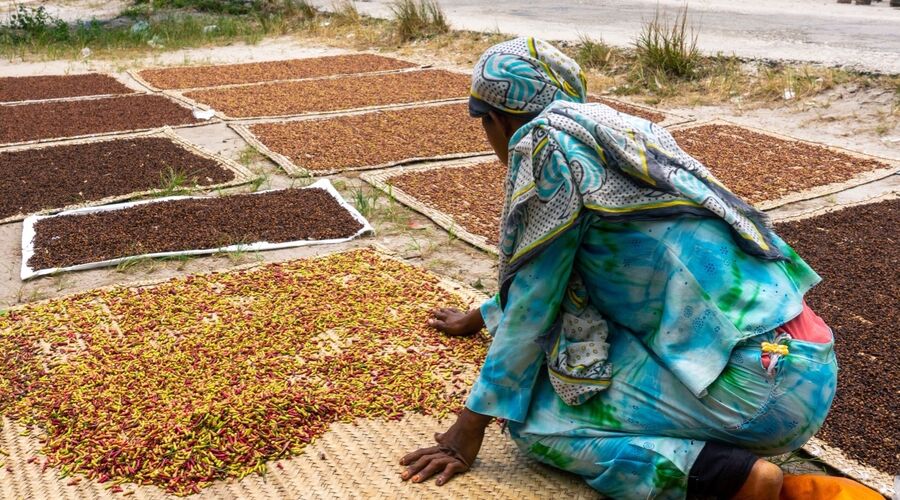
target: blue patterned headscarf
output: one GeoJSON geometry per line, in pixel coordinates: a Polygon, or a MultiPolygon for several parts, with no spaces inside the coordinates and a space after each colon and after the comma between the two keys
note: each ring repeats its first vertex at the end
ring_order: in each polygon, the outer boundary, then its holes
{"type": "Polygon", "coordinates": [[[490,108],[511,114],[534,117],[554,101],[561,100],[580,103],[585,101],[587,89],[584,74],[576,62],[548,43],[534,38],[518,38],[492,46],[482,55],[473,72],[470,102],[470,113],[476,117],[486,114],[490,108]]]}
{"type": "Polygon", "coordinates": [[[586,86],[584,76],[577,63],[546,42],[530,38],[519,38],[493,46],[482,55],[473,72],[469,113],[480,117],[492,109],[530,119],[510,140],[509,169],[500,243],[500,284],[508,282],[515,270],[572,224],[585,209],[609,220],[660,219],[682,216],[717,217],[731,227],[735,243],[747,253],[768,260],[781,260],[785,257],[774,244],[764,215],[733,194],[703,165],[680,149],[668,131],[649,121],[618,112],[602,104],[586,104],[586,86]]]}

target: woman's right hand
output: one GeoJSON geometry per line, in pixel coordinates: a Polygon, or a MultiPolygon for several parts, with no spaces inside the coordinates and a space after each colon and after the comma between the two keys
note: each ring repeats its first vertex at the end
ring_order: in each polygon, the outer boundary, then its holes
{"type": "Polygon", "coordinates": [[[427,322],[428,326],[432,327],[449,336],[470,336],[475,334],[484,327],[484,322],[479,308],[474,308],[467,313],[453,308],[440,308],[431,311],[432,316],[427,322]]]}

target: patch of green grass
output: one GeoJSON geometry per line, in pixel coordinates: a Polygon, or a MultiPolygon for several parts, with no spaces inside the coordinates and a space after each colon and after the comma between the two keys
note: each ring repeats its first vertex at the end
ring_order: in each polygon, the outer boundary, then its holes
{"type": "MultiPolygon", "coordinates": [[[[789,94],[790,99],[799,99],[813,96],[842,84],[848,83],[854,78],[849,72],[839,69],[811,65],[793,66],[778,65],[773,67],[764,67],[760,68],[756,84],[751,90],[751,95],[764,100],[785,100],[789,94]]],[[[868,86],[867,80],[857,80],[861,85],[868,86]]]]}
{"type": "Polygon", "coordinates": [[[197,256],[194,255],[175,255],[171,256],[167,256],[150,259],[155,262],[173,262],[177,263],[176,270],[180,271],[184,270],[187,264],[197,256]]]}
{"type": "Polygon", "coordinates": [[[602,70],[608,67],[614,62],[613,58],[615,49],[601,41],[595,40],[586,35],[581,35],[579,45],[575,55],[575,59],[583,69],[591,69],[602,70]]]}
{"type": "Polygon", "coordinates": [[[361,187],[351,189],[352,201],[358,212],[364,217],[369,218],[374,211],[380,197],[380,191],[373,191],[367,194],[367,190],[361,187]]]}
{"type": "Polygon", "coordinates": [[[395,0],[390,7],[393,13],[393,21],[396,27],[396,34],[401,41],[406,41],[422,39],[449,32],[449,24],[443,11],[436,0],[395,0]]]}
{"type": "Polygon", "coordinates": [[[218,43],[238,41],[254,43],[269,35],[279,35],[304,29],[307,20],[306,7],[297,7],[295,2],[289,2],[290,8],[284,7],[242,15],[215,13],[215,8],[211,7],[205,11],[163,10],[154,12],[148,5],[138,5],[127,8],[122,17],[131,22],[123,25],[120,18],[115,22],[92,20],[66,23],[48,13],[43,7],[18,6],[15,16],[0,25],[0,56],[8,58],[38,55],[50,58],[81,58],[83,49],[89,49],[93,54],[123,56],[129,51],[168,50],[218,43]]]}
{"type": "Polygon", "coordinates": [[[36,302],[44,299],[47,297],[46,293],[38,289],[34,289],[29,292],[27,292],[25,284],[17,289],[16,296],[16,303],[19,304],[30,302],[36,302]]]}
{"type": "Polygon", "coordinates": [[[262,156],[253,146],[248,146],[239,152],[238,157],[238,162],[244,166],[249,167],[253,163],[258,160],[262,158],[262,156]]]}
{"type": "Polygon", "coordinates": [[[189,178],[185,172],[175,168],[167,167],[165,171],[161,174],[161,182],[159,190],[153,195],[157,197],[161,197],[181,195],[189,193],[189,188],[196,185],[196,179],[189,178]]]}
{"type": "Polygon", "coordinates": [[[676,14],[674,21],[660,14],[658,9],[653,20],[645,24],[635,42],[635,54],[642,78],[646,81],[651,78],[658,81],[657,86],[661,86],[661,81],[670,77],[688,79],[695,77],[702,58],[697,46],[697,32],[692,28],[688,28],[688,11],[686,6],[676,14]]]}
{"type": "Polygon", "coordinates": [[[250,187],[253,192],[259,191],[264,184],[267,188],[271,188],[270,180],[270,176],[267,174],[261,174],[256,177],[250,181],[250,187]]]}
{"type": "Polygon", "coordinates": [[[387,199],[387,203],[383,210],[384,217],[389,222],[396,225],[408,225],[410,216],[409,212],[402,207],[397,201],[393,194],[393,186],[389,185],[386,193],[387,199]]]}
{"type": "Polygon", "coordinates": [[[147,257],[128,257],[116,264],[116,272],[123,273],[128,273],[133,272],[144,266],[149,266],[154,269],[152,259],[147,257]]]}

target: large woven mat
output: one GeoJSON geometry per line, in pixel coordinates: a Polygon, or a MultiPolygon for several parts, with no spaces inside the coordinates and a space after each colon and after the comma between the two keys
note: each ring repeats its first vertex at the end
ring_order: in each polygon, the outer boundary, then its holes
{"type": "Polygon", "coordinates": [[[435,208],[425,202],[395,186],[390,183],[391,178],[409,173],[422,172],[452,168],[466,167],[490,160],[494,156],[483,156],[460,161],[450,162],[434,162],[413,166],[393,168],[360,174],[361,179],[389,195],[399,202],[431,219],[435,224],[452,233],[460,239],[486,252],[497,255],[498,251],[497,246],[490,243],[485,236],[471,233],[462,225],[456,222],[453,216],[435,208]]]}
{"type": "MultiPolygon", "coordinates": [[[[56,145],[70,143],[81,140],[88,141],[99,138],[120,137],[146,132],[151,132],[162,129],[179,129],[197,127],[218,123],[220,120],[214,117],[210,119],[181,125],[167,125],[162,127],[142,128],[68,136],[44,138],[10,143],[0,143],[0,152],[25,146],[49,144],[56,145]]],[[[136,92],[128,94],[122,94],[91,96],[86,96],[79,98],[65,98],[52,100],[32,101],[25,101],[9,103],[0,103],[0,106],[14,106],[61,101],[85,101],[121,97],[129,97],[137,95],[144,95],[149,96],[155,94],[143,92],[136,92]]],[[[59,117],[64,120],[70,117],[59,117]]],[[[177,104],[184,105],[183,101],[177,104]]]]}
{"type": "MultiPolygon", "coordinates": [[[[382,169],[402,165],[427,161],[448,160],[493,154],[489,151],[470,152],[407,158],[402,160],[383,163],[379,164],[318,170],[310,170],[299,165],[292,159],[271,149],[251,131],[249,123],[229,123],[229,126],[249,144],[261,154],[267,157],[277,164],[291,177],[303,177],[322,176],[345,172],[382,169]]],[[[378,110],[395,109],[409,109],[444,105],[446,101],[439,101],[425,104],[419,103],[388,108],[378,108],[378,110]]],[[[372,110],[353,110],[353,111],[330,116],[350,116],[364,114],[372,110]]],[[[293,121],[313,120],[328,117],[319,115],[299,118],[293,121]]]]}
{"type": "MultiPolygon", "coordinates": [[[[404,483],[398,476],[405,469],[398,464],[402,456],[419,448],[434,445],[433,434],[445,431],[452,423],[452,418],[443,420],[415,414],[407,414],[402,421],[360,420],[350,423],[336,423],[298,456],[268,463],[268,471],[264,476],[250,475],[239,481],[219,481],[191,498],[262,499],[289,498],[293,499],[370,498],[412,499],[429,498],[494,499],[545,498],[555,494],[577,499],[596,498],[597,494],[578,477],[541,464],[526,457],[496,424],[489,425],[482,448],[472,470],[441,487],[430,481],[420,484],[404,483]]],[[[119,498],[124,494],[140,499],[175,498],[156,487],[122,483],[123,493],[111,493],[109,484],[102,484],[80,477],[61,477],[58,470],[48,468],[42,472],[40,429],[33,429],[31,433],[9,418],[1,418],[0,424],[0,488],[0,498],[82,499],[119,498]]],[[[438,285],[461,298],[466,304],[475,305],[487,298],[484,294],[450,278],[441,277],[438,285]]],[[[373,248],[384,258],[405,261],[375,244],[373,248]]],[[[254,268],[270,264],[253,263],[223,270],[229,272],[254,268]]],[[[157,285],[158,280],[129,285],[139,287],[157,285]]],[[[339,251],[320,254],[326,256],[339,251]]]]}
{"type": "MultiPolygon", "coordinates": [[[[899,492],[895,489],[894,476],[890,473],[862,463],[848,456],[839,448],[829,444],[820,439],[813,437],[803,446],[803,450],[837,470],[880,492],[886,496],[890,497],[899,492]]],[[[900,198],[900,192],[889,192],[853,203],[821,207],[788,217],[778,219],[778,222],[784,222],[807,219],[828,213],[854,207],[900,198]]]]}
{"type": "MultiPolygon", "coordinates": [[[[317,118],[346,115],[360,112],[382,110],[399,109],[432,104],[458,102],[465,102],[467,98],[450,98],[369,106],[330,111],[314,111],[296,114],[272,115],[260,115],[245,117],[232,117],[218,110],[203,102],[187,97],[182,91],[166,90],[160,93],[190,107],[205,110],[212,110],[215,117],[225,121],[238,121],[243,122],[278,119],[307,118],[317,118]]],[[[263,82],[248,84],[241,84],[231,85],[231,87],[244,87],[261,86],[279,82],[263,82]]],[[[349,75],[341,75],[342,78],[349,75]]],[[[193,91],[197,89],[189,89],[193,91]]]]}
{"type": "MultiPolygon", "coordinates": [[[[392,69],[360,73],[341,73],[330,75],[311,77],[261,80],[256,82],[248,82],[196,87],[188,87],[176,89],[162,89],[157,87],[143,78],[140,73],[147,70],[160,69],[168,69],[177,68],[178,66],[142,68],[138,70],[128,70],[127,73],[137,82],[142,86],[154,92],[162,92],[171,91],[176,93],[217,88],[225,88],[243,86],[264,83],[277,83],[294,81],[315,80],[326,80],[358,75],[375,75],[396,73],[420,70],[430,68],[432,65],[420,65],[407,68],[392,69]]],[[[365,54],[384,56],[384,54],[364,51],[362,52],[353,52],[352,55],[365,54]]],[[[263,60],[259,61],[247,61],[236,63],[241,64],[275,62],[268,60],[263,60]]],[[[223,65],[230,65],[233,63],[226,63],[223,65]]],[[[334,54],[337,55],[350,55],[348,54],[334,54]]],[[[310,59],[315,59],[319,57],[313,57],[310,59]]],[[[203,67],[203,65],[194,67],[203,67]]],[[[183,68],[186,66],[179,66],[183,68]]]]}
{"type": "Polygon", "coordinates": [[[740,124],[722,119],[714,119],[706,121],[684,124],[672,127],[671,131],[714,125],[733,126],[785,141],[801,143],[826,149],[838,153],[862,159],[874,160],[889,165],[885,168],[862,173],[845,181],[814,187],[775,199],[753,204],[761,210],[768,210],[776,208],[792,203],[820,197],[846,190],[850,188],[876,181],[900,172],[900,161],[862,153],[818,142],[804,140],[766,130],[740,124]]]}
{"type": "MultiPolygon", "coordinates": [[[[112,73],[100,73],[113,79],[122,85],[130,89],[131,93],[92,94],[76,96],[49,98],[20,100],[0,102],[0,106],[28,104],[45,103],[64,101],[73,101],[99,99],[142,93],[146,93],[139,89],[135,89],[133,85],[129,85],[127,81],[112,73]]],[[[36,75],[39,76],[75,76],[91,73],[80,73],[82,74],[62,75],[36,75]]]]}
{"type": "MultiPolygon", "coordinates": [[[[297,457],[268,464],[269,472],[264,476],[251,475],[240,481],[222,481],[203,490],[196,498],[273,499],[368,498],[414,499],[427,498],[495,499],[545,498],[558,495],[575,499],[597,498],[596,494],[579,478],[540,464],[524,456],[507,436],[502,435],[498,426],[491,424],[478,458],[472,470],[439,488],[431,481],[420,484],[405,483],[398,478],[403,469],[398,463],[402,456],[420,447],[433,445],[433,433],[444,431],[453,422],[446,420],[441,422],[429,417],[411,415],[403,420],[394,422],[361,420],[351,424],[337,424],[297,457]]],[[[0,498],[86,499],[122,497],[108,491],[104,485],[83,479],[76,485],[68,485],[72,478],[60,478],[57,470],[48,469],[41,474],[41,458],[37,453],[40,443],[33,437],[19,435],[23,429],[4,419],[0,447],[10,455],[4,458],[7,465],[0,469],[0,498]]],[[[157,488],[124,484],[123,489],[138,499],[173,498],[157,488]]]]}
{"type": "MultiPolygon", "coordinates": [[[[20,146],[0,149],[0,152],[7,152],[73,145],[124,140],[138,138],[161,137],[169,140],[183,148],[199,156],[216,161],[221,168],[231,172],[236,176],[233,180],[218,184],[198,186],[185,189],[194,192],[219,189],[248,183],[255,175],[246,168],[233,160],[213,153],[189,142],[177,135],[171,127],[164,127],[148,131],[110,136],[102,136],[62,141],[34,146],[20,146]]],[[[112,196],[96,200],[47,209],[27,214],[22,213],[0,219],[0,224],[22,220],[29,215],[41,215],[80,208],[103,205],[120,201],[156,194],[160,189],[153,189],[121,195],[112,196]]]]}

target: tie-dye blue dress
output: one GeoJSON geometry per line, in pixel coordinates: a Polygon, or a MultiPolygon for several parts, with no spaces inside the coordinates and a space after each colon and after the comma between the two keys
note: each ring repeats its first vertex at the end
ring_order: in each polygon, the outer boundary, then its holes
{"type": "Polygon", "coordinates": [[[481,311],[494,342],[466,405],[470,410],[508,420],[510,433],[522,449],[538,460],[581,475],[597,490],[613,498],[684,498],[687,474],[706,440],[729,443],[766,456],[799,448],[822,425],[835,391],[836,365],[832,345],[777,339],[776,328],[796,316],[802,309],[802,295],[820,279],[783,241],[776,240],[787,261],[763,261],[736,248],[726,225],[717,219],[683,218],[667,221],[606,222],[589,213],[516,272],[501,308],[499,295],[482,305],[481,311]],[[550,382],[539,338],[554,326],[572,273],[579,273],[591,304],[607,318],[611,384],[581,405],[569,405],[561,399],[550,382]],[[785,344],[789,351],[769,371],[761,365],[762,342],[785,344]]]}

